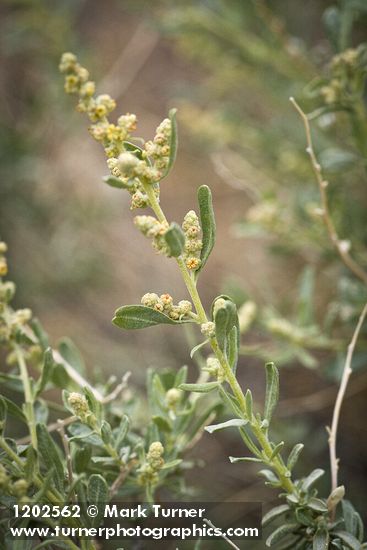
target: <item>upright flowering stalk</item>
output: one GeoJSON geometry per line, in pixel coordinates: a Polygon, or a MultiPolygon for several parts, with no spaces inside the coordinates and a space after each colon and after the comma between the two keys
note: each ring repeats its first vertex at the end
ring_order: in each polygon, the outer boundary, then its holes
{"type": "MultiPolygon", "coordinates": [[[[201,393],[218,392],[235,417],[229,421],[206,428],[209,433],[231,427],[237,428],[252,457],[230,457],[232,462],[253,461],[266,466],[261,472],[268,485],[281,490],[286,503],[270,512],[264,519],[265,523],[283,515],[288,521],[273,532],[266,544],[271,546],[284,537],[291,537],[291,549],[301,541],[303,545],[296,548],[327,548],[330,540],[340,542],[344,536],[335,530],[336,524],[329,522],[330,500],[318,498],[314,485],[324,472],[318,468],[304,479],[292,480],[292,471],[303,447],[300,443],[294,447],[286,460],[282,457],[283,442],[275,443],[270,439],[269,428],[279,394],[279,375],[274,363],[266,364],[266,394],[263,413],[255,412],[250,389],[243,393],[236,376],[238,358],[240,325],[236,305],[230,297],[223,295],[214,299],[209,316],[205,310],[197,289],[197,280],[209,257],[215,242],[215,221],[210,189],[204,185],[198,189],[199,215],[191,209],[185,216],[182,224],[168,221],[159,203],[160,183],[168,174],[174,162],[177,148],[177,132],[174,109],[158,127],[154,139],[146,142],[131,135],[136,125],[136,115],[127,114],[118,118],[117,124],[110,123],[108,116],[116,105],[108,95],[94,96],[94,84],[88,80],[88,72],[80,66],[73,54],[67,53],[62,56],[60,69],[65,75],[65,90],[79,97],[78,110],[87,113],[92,123],[90,130],[93,137],[102,143],[108,159],[107,163],[111,174],[103,180],[113,187],[127,190],[131,196],[131,209],[150,207],[154,215],[139,215],[133,220],[138,229],[152,241],[153,248],[158,252],[175,259],[192,301],[180,300],[176,306],[168,293],[160,296],[152,292],[145,294],[139,305],[122,306],[116,312],[112,322],[122,329],[137,329],[163,324],[174,325],[186,323],[197,323],[205,340],[200,345],[212,348],[205,369],[210,381],[193,384],[182,383],[172,392],[165,397],[172,414],[181,397],[178,391],[189,391],[201,393]]],[[[140,471],[140,482],[154,483],[157,473],[163,464],[161,443],[152,444],[140,471]]],[[[343,495],[340,489],[338,495],[332,495],[334,508],[343,495]]]]}

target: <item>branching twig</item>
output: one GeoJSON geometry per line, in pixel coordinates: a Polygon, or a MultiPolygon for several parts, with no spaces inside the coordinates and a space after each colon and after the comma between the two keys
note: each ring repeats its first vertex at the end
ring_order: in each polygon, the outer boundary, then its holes
{"type": "MultiPolygon", "coordinates": [[[[344,398],[349,378],[352,372],[351,364],[354,351],[360,330],[367,313],[367,303],[364,307],[360,316],[351,341],[349,344],[341,381],[334,408],[331,427],[329,430],[329,446],[330,454],[332,491],[336,489],[338,482],[338,460],[336,454],[336,444],[338,425],[342,403],[344,398]]],[[[332,517],[336,513],[334,508],[332,511],[332,517]]]]}
{"type": "Polygon", "coordinates": [[[322,208],[321,213],[331,241],[343,262],[355,275],[367,285],[367,274],[351,256],[349,252],[350,245],[349,241],[340,239],[338,235],[333,221],[331,216],[326,189],[327,189],[328,183],[323,177],[321,166],[317,159],[313,146],[310,126],[309,121],[307,116],[292,96],[290,100],[301,117],[304,124],[306,134],[307,146],[306,150],[309,155],[314,173],[318,184],[321,198],[322,208]]]}
{"type": "MultiPolygon", "coordinates": [[[[221,535],[221,536],[230,546],[236,550],[240,550],[238,546],[231,541],[223,532],[221,535]]],[[[204,517],[203,522],[214,529],[216,529],[216,527],[209,519],[205,518],[204,517]]]]}
{"type": "MultiPolygon", "coordinates": [[[[102,404],[107,404],[115,400],[126,387],[131,373],[129,370],[123,377],[121,382],[111,393],[104,397],[100,394],[100,399],[99,399],[102,404]]],[[[47,431],[50,433],[61,428],[63,428],[77,421],[79,417],[75,416],[69,416],[64,419],[60,420],[60,419],[53,423],[47,425],[47,431]]],[[[21,445],[29,443],[30,439],[29,435],[17,440],[17,444],[21,445]]],[[[88,384],[88,385],[92,390],[97,391],[94,387],[88,384]]]]}
{"type": "MultiPolygon", "coordinates": [[[[71,454],[69,442],[67,435],[66,435],[64,423],[62,420],[57,420],[58,425],[57,429],[60,435],[62,442],[65,454],[66,461],[68,472],[68,482],[71,487],[73,483],[73,474],[71,458],[71,454]]],[[[74,490],[70,498],[75,502],[75,495],[74,490]]]]}

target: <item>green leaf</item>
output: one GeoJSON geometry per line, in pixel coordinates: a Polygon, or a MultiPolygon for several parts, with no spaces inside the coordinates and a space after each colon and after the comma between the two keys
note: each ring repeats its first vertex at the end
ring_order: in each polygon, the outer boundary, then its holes
{"type": "Polygon", "coordinates": [[[262,476],[263,477],[269,482],[275,485],[279,484],[279,479],[271,470],[265,469],[258,471],[258,475],[262,476]]]}
{"type": "Polygon", "coordinates": [[[306,492],[325,474],[324,470],[320,469],[315,469],[303,480],[302,485],[302,491],[306,492]]]}
{"type": "Polygon", "coordinates": [[[355,510],[352,504],[347,500],[342,499],[342,508],[345,527],[346,531],[347,531],[357,538],[362,542],[364,533],[363,523],[359,514],[355,510]]]}
{"type": "Polygon", "coordinates": [[[174,383],[174,387],[177,387],[186,382],[187,378],[188,371],[188,367],[185,365],[180,368],[175,377],[174,383]]]}
{"type": "Polygon", "coordinates": [[[264,418],[270,423],[271,418],[274,410],[278,401],[279,395],[279,374],[277,369],[274,363],[270,362],[265,365],[266,371],[266,393],[265,397],[264,418]]]}
{"type": "Polygon", "coordinates": [[[201,263],[199,267],[195,272],[195,276],[197,277],[199,272],[202,270],[206,263],[214,246],[215,242],[216,228],[215,217],[212,202],[212,196],[210,188],[206,185],[201,185],[198,190],[198,199],[202,232],[202,240],[203,244],[200,257],[201,263]]]}
{"type": "Polygon", "coordinates": [[[183,253],[185,245],[185,235],[182,229],[176,222],[172,222],[170,226],[163,236],[169,249],[169,256],[178,257],[183,253]]]}
{"type": "Polygon", "coordinates": [[[154,415],[153,417],[152,415],[152,420],[159,429],[160,431],[167,432],[171,432],[172,430],[172,428],[168,420],[163,417],[158,415],[154,415]]]}
{"type": "Polygon", "coordinates": [[[205,430],[210,434],[220,430],[225,429],[231,427],[237,427],[245,426],[248,422],[248,420],[240,419],[232,419],[225,422],[214,425],[210,425],[205,427],[205,430]]]}
{"type": "Polygon", "coordinates": [[[177,321],[173,320],[166,315],[152,308],[141,305],[126,305],[128,306],[123,306],[116,310],[115,315],[112,321],[117,327],[129,330],[132,329],[140,329],[163,324],[175,325],[190,321],[185,320],[177,321]]]}
{"type": "Polygon", "coordinates": [[[245,428],[241,428],[239,429],[242,439],[247,447],[254,455],[259,457],[260,459],[261,453],[259,449],[258,449],[248,433],[246,432],[245,428]]]}
{"type": "Polygon", "coordinates": [[[361,550],[361,545],[357,538],[356,538],[351,534],[345,531],[340,531],[338,530],[333,532],[333,536],[338,538],[346,545],[351,549],[354,550],[361,550]]]}
{"type": "Polygon", "coordinates": [[[25,423],[27,423],[27,420],[24,414],[20,408],[12,401],[4,396],[2,396],[2,401],[6,404],[7,412],[8,415],[12,416],[25,423]]]}
{"type": "Polygon", "coordinates": [[[284,446],[284,441],[282,441],[275,446],[269,459],[271,461],[278,455],[284,446]]]}
{"type": "Polygon", "coordinates": [[[0,396],[0,422],[5,422],[7,414],[7,404],[5,398],[2,396],[0,396]]]}
{"type": "Polygon", "coordinates": [[[92,526],[97,526],[101,522],[104,513],[103,506],[99,506],[108,502],[109,489],[107,484],[103,476],[98,474],[94,474],[90,476],[88,482],[87,493],[87,497],[89,504],[94,504],[98,506],[98,513],[95,517],[91,519],[92,526]]]}
{"type": "Polygon", "coordinates": [[[251,392],[249,388],[246,392],[245,397],[246,413],[249,420],[251,421],[253,416],[253,400],[251,392]]]}
{"type": "Polygon", "coordinates": [[[124,414],[121,420],[120,425],[115,436],[115,441],[114,445],[116,449],[120,449],[124,441],[129,430],[130,425],[130,421],[128,416],[124,414]]]}
{"type": "Polygon", "coordinates": [[[289,512],[290,508],[287,504],[283,504],[273,508],[268,512],[265,514],[262,520],[262,525],[264,526],[268,524],[279,517],[289,512]]]}
{"type": "Polygon", "coordinates": [[[307,507],[317,512],[324,513],[326,513],[328,510],[327,506],[323,500],[313,497],[312,496],[307,503],[307,507]]]}
{"type": "Polygon", "coordinates": [[[210,339],[206,339],[206,340],[198,344],[191,349],[190,354],[190,358],[193,358],[194,354],[200,349],[207,344],[208,344],[209,340],[210,339]]]}
{"type": "Polygon", "coordinates": [[[37,381],[35,388],[35,396],[37,396],[43,392],[51,378],[53,368],[55,364],[53,357],[52,350],[49,346],[44,353],[42,372],[40,377],[37,381]]]}
{"type": "Polygon", "coordinates": [[[226,356],[232,369],[235,370],[238,355],[239,345],[239,323],[236,305],[229,296],[221,295],[214,300],[212,306],[212,313],[215,324],[216,339],[220,348],[226,356]],[[220,300],[224,301],[221,307],[216,306],[220,300]]]}
{"type": "Polygon", "coordinates": [[[170,149],[170,154],[168,163],[167,167],[162,176],[161,180],[167,176],[171,170],[176,159],[178,144],[178,135],[177,122],[176,117],[177,109],[174,108],[169,111],[169,118],[171,122],[171,126],[170,149]]]}
{"type": "Polygon", "coordinates": [[[112,437],[112,431],[111,426],[107,421],[103,420],[101,426],[101,438],[103,442],[107,445],[111,443],[112,437]]]}
{"type": "Polygon", "coordinates": [[[319,527],[316,532],[315,536],[313,538],[313,550],[328,550],[329,546],[329,534],[327,529],[320,527],[319,527]]]}
{"type": "Polygon", "coordinates": [[[85,362],[79,350],[73,341],[69,338],[63,338],[59,343],[58,348],[61,355],[76,371],[82,374],[85,374],[86,370],[85,362]]]}
{"type": "Polygon", "coordinates": [[[286,524],[282,525],[275,530],[267,539],[266,542],[266,546],[270,547],[286,536],[296,531],[298,527],[298,523],[294,523],[290,524],[286,524]]]}
{"type": "Polygon", "coordinates": [[[292,471],[294,467],[298,460],[300,454],[304,447],[304,445],[300,443],[295,445],[289,455],[287,462],[287,470],[292,471]]]}
{"type": "Polygon", "coordinates": [[[206,393],[210,392],[219,387],[220,384],[217,382],[207,382],[209,383],[196,384],[192,384],[188,383],[180,384],[179,388],[180,390],[193,392],[200,393],[206,393]]]}
{"type": "Polygon", "coordinates": [[[54,441],[47,430],[47,427],[43,424],[37,424],[36,429],[37,433],[38,449],[47,470],[54,468],[54,479],[55,486],[59,492],[63,493],[64,475],[64,469],[62,461],[60,457],[59,450],[54,441]]]}
{"type": "Polygon", "coordinates": [[[87,446],[83,447],[80,447],[75,450],[73,460],[74,468],[76,473],[81,474],[85,472],[89,466],[92,454],[92,450],[91,446],[87,446]]]}
{"type": "Polygon", "coordinates": [[[96,399],[95,395],[91,389],[90,387],[86,386],[83,387],[83,392],[86,399],[87,400],[90,411],[96,416],[97,420],[101,421],[102,415],[102,407],[100,402],[96,399]]]}
{"type": "Polygon", "coordinates": [[[182,461],[182,459],[176,459],[165,463],[161,469],[161,470],[165,470],[174,468],[179,465],[182,461]]]}
{"type": "Polygon", "coordinates": [[[26,455],[26,459],[24,467],[25,477],[26,480],[30,483],[33,479],[36,472],[36,466],[37,454],[36,452],[31,445],[27,448],[26,455]]]}
{"type": "Polygon", "coordinates": [[[237,457],[229,456],[229,459],[231,463],[246,462],[253,462],[260,463],[264,462],[260,459],[255,457],[237,457]]]}
{"type": "Polygon", "coordinates": [[[111,175],[108,175],[103,177],[103,181],[108,185],[114,188],[123,189],[128,189],[132,187],[133,183],[133,182],[128,181],[128,182],[123,181],[119,178],[111,175]]]}

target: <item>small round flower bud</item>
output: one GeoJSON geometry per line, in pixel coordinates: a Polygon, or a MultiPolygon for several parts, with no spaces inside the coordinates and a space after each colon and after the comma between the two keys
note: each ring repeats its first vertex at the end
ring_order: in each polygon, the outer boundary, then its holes
{"type": "Polygon", "coordinates": [[[8,249],[7,245],[4,241],[0,241],[0,254],[2,254],[6,253],[8,249]]]}
{"type": "Polygon", "coordinates": [[[201,324],[201,333],[205,336],[209,338],[211,338],[215,336],[215,323],[213,322],[209,322],[201,324]]]}
{"type": "Polygon", "coordinates": [[[181,399],[182,397],[182,391],[176,388],[171,388],[166,392],[165,399],[168,407],[170,408],[174,408],[181,399]]]}
{"type": "Polygon", "coordinates": [[[88,402],[84,396],[76,392],[71,392],[68,398],[68,403],[73,411],[74,415],[85,421],[90,413],[88,402]]]}
{"type": "Polygon", "coordinates": [[[60,72],[67,72],[75,69],[76,63],[77,63],[77,59],[75,55],[69,52],[65,52],[62,56],[60,61],[59,68],[60,72]]]}
{"type": "Polygon", "coordinates": [[[201,260],[198,258],[193,257],[189,257],[186,261],[186,265],[189,270],[195,270],[199,268],[201,264],[201,260]]]}
{"type": "Polygon", "coordinates": [[[139,163],[139,159],[130,152],[123,152],[118,158],[118,162],[117,166],[123,175],[133,177],[135,173],[136,168],[139,163]]]}
{"type": "Polygon", "coordinates": [[[159,296],[157,294],[153,293],[146,293],[141,299],[142,306],[143,305],[147,307],[152,307],[152,308],[157,304],[159,300],[159,296]]]}
{"type": "Polygon", "coordinates": [[[173,299],[171,295],[167,293],[166,294],[162,294],[160,297],[160,299],[163,305],[165,310],[170,311],[172,308],[173,303],[173,299]]]}
{"type": "MultiPolygon", "coordinates": [[[[154,467],[154,462],[156,467],[159,461],[160,461],[162,456],[164,452],[164,448],[161,442],[157,441],[151,444],[147,455],[147,459],[150,464],[154,467]]],[[[154,468],[157,469],[159,468],[154,468]]]]}
{"type": "Polygon", "coordinates": [[[192,310],[192,303],[187,300],[181,300],[178,304],[179,310],[180,308],[181,315],[185,315],[189,314],[192,310]]]}

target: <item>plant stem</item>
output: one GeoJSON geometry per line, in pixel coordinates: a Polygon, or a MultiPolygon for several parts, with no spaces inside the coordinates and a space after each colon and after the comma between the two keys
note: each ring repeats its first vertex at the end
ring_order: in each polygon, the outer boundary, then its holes
{"type": "Polygon", "coordinates": [[[37,442],[36,425],[34,413],[34,401],[33,394],[29,377],[27,368],[22,349],[15,343],[14,349],[19,367],[20,371],[20,375],[23,383],[25,398],[25,406],[26,416],[28,421],[32,445],[35,450],[37,450],[37,442]]]}
{"type": "MultiPolygon", "coordinates": [[[[286,468],[280,459],[276,457],[270,460],[273,450],[268,439],[267,435],[254,419],[249,419],[251,428],[255,437],[261,446],[265,455],[269,461],[269,465],[276,471],[280,480],[283,489],[290,493],[294,492],[295,488],[293,482],[286,474],[288,473],[286,468]]],[[[219,346],[215,337],[210,339],[210,343],[213,351],[225,373],[226,380],[238,402],[243,418],[247,418],[245,397],[238,381],[234,373],[219,346]]],[[[198,315],[198,322],[201,324],[209,322],[195,283],[188,270],[182,257],[176,258],[176,260],[186,286],[198,315]]],[[[168,221],[162,209],[151,185],[142,181],[143,186],[148,196],[151,207],[160,222],[168,225],[168,221]]]]}
{"type": "MultiPolygon", "coordinates": [[[[337,432],[341,408],[352,369],[351,367],[353,355],[356,344],[362,325],[367,314],[367,305],[366,303],[361,313],[351,341],[349,345],[340,385],[335,404],[333,413],[331,429],[329,431],[329,443],[331,472],[331,492],[337,488],[338,480],[338,460],[336,454],[336,448],[337,432]]],[[[332,519],[335,517],[335,508],[331,509],[332,519]]]]}
{"type": "Polygon", "coordinates": [[[305,129],[307,145],[306,150],[310,157],[311,163],[319,188],[322,206],[322,217],[327,228],[330,240],[337,251],[342,261],[350,271],[367,285],[367,274],[351,256],[349,253],[349,242],[341,240],[337,233],[334,223],[331,216],[326,189],[329,183],[323,178],[321,166],[316,156],[313,146],[311,131],[309,121],[307,116],[292,96],[290,100],[302,119],[305,129]]]}

